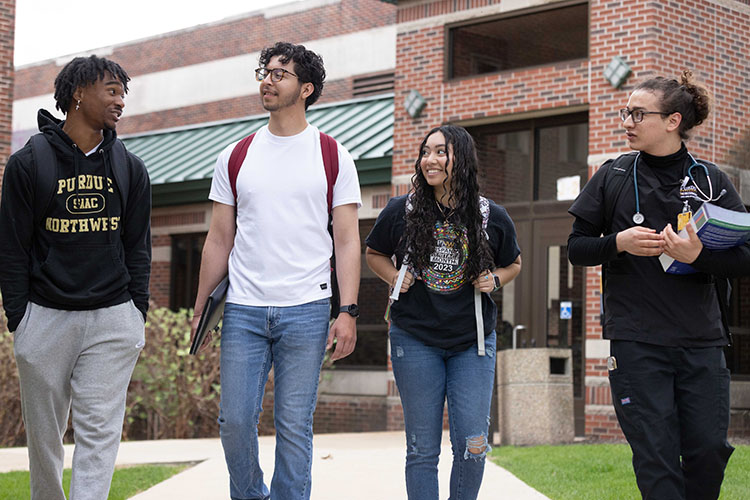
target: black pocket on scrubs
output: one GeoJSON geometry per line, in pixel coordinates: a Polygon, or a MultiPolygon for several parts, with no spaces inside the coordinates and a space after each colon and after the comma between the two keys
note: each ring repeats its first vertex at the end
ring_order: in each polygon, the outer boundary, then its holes
{"type": "Polygon", "coordinates": [[[631,387],[631,382],[628,374],[624,373],[619,370],[613,370],[609,372],[609,379],[613,403],[620,426],[626,436],[643,434],[643,427],[642,418],[637,395],[633,394],[631,387]]]}

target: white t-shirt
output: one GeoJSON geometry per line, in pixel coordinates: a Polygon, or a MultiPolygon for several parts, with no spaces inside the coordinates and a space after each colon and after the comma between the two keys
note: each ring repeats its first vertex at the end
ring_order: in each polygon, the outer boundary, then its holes
{"type": "MultiPolygon", "coordinates": [[[[328,231],[327,182],[323,163],[318,129],[309,124],[304,131],[294,136],[282,137],[271,134],[266,126],[258,130],[249,148],[237,179],[237,230],[229,261],[229,279],[228,302],[256,306],[291,306],[331,297],[330,268],[332,242],[328,231]]],[[[333,207],[355,203],[361,207],[361,198],[357,173],[352,156],[338,144],[339,170],[333,193],[333,207]]],[[[211,200],[233,206],[235,202],[228,176],[228,162],[236,142],[225,148],[218,157],[209,196],[211,200]]]]}

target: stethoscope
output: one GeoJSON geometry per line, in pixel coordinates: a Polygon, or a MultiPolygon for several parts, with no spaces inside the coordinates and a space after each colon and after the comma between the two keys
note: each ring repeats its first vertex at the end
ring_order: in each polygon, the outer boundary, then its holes
{"type": "MultiPolygon", "coordinates": [[[[688,153],[688,155],[692,161],[692,165],[688,169],[687,176],[682,180],[681,191],[685,189],[689,181],[692,181],[694,187],[697,193],[695,197],[704,202],[710,202],[717,201],[726,193],[726,189],[722,189],[718,196],[714,197],[712,183],[709,175],[708,168],[704,165],[696,161],[692,154],[688,153]],[[692,174],[692,169],[697,166],[702,167],[706,176],[708,187],[708,194],[701,190],[694,178],[692,174]]],[[[641,153],[639,151],[635,158],[633,168],[633,175],[635,195],[635,207],[636,211],[632,217],[633,222],[638,225],[642,224],[645,219],[640,210],[639,196],[637,178],[637,163],[641,153]]]]}

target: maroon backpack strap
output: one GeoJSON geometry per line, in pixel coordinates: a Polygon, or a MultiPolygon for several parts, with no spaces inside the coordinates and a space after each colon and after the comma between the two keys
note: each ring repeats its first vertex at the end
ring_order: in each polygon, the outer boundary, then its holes
{"type": "Polygon", "coordinates": [[[338,147],[336,141],[330,136],[321,132],[320,134],[321,148],[323,160],[327,181],[327,201],[329,216],[332,212],[333,192],[339,169],[338,154],[338,147]]]}
{"type": "Polygon", "coordinates": [[[238,174],[246,156],[249,147],[254,137],[255,133],[253,133],[239,141],[233,150],[230,156],[228,166],[229,181],[234,196],[235,206],[237,202],[237,186],[236,188],[238,174]]]}

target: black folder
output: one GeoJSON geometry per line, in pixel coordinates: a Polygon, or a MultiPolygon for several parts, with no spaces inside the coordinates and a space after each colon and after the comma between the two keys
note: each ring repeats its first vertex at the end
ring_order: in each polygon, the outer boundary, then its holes
{"type": "Polygon", "coordinates": [[[197,354],[206,337],[210,332],[219,330],[219,323],[222,318],[228,289],[229,281],[227,276],[221,281],[211,293],[206,301],[197,329],[190,348],[190,354],[197,354]]]}

